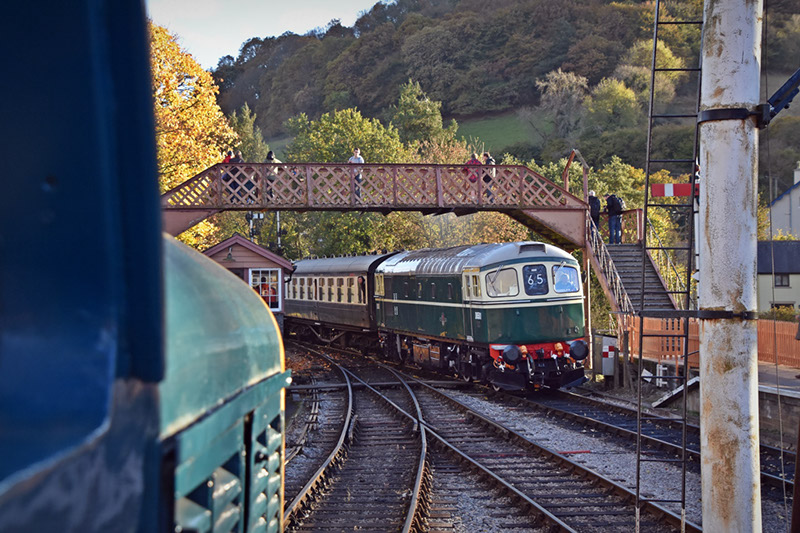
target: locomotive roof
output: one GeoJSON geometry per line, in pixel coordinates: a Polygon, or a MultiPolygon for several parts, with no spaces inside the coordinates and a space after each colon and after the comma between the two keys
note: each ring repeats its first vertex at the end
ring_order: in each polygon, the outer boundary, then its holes
{"type": "Polygon", "coordinates": [[[392,254],[380,254],[376,255],[369,255],[306,259],[295,262],[296,269],[294,275],[324,274],[343,274],[368,272],[371,267],[392,254]]]}
{"type": "Polygon", "coordinates": [[[387,259],[377,268],[378,272],[390,274],[408,273],[423,274],[459,274],[466,268],[480,268],[501,263],[510,262],[524,258],[547,258],[575,263],[574,257],[557,247],[539,242],[528,241],[523,242],[485,244],[470,246],[461,246],[442,249],[425,249],[414,251],[402,252],[387,259]]]}

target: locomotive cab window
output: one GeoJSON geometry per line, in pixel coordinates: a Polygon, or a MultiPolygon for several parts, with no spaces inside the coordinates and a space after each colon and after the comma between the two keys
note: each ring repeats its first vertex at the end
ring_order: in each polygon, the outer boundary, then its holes
{"type": "Polygon", "coordinates": [[[471,278],[471,282],[473,294],[474,297],[479,298],[481,297],[481,290],[480,283],[478,275],[472,275],[471,278]]]}
{"type": "Polygon", "coordinates": [[[549,290],[549,286],[547,278],[547,271],[545,265],[525,265],[522,270],[523,280],[525,292],[528,295],[543,295],[547,294],[549,290]]]}
{"type": "Polygon", "coordinates": [[[517,296],[519,293],[519,288],[517,271],[511,267],[503,269],[489,272],[485,275],[486,287],[486,292],[489,297],[506,297],[517,296]]]}
{"type": "Polygon", "coordinates": [[[384,276],[383,274],[375,274],[375,294],[378,296],[385,296],[384,276]]]}
{"type": "Polygon", "coordinates": [[[552,268],[554,283],[554,289],[556,293],[578,292],[580,289],[580,283],[577,269],[571,266],[562,265],[555,266],[552,268]]]}

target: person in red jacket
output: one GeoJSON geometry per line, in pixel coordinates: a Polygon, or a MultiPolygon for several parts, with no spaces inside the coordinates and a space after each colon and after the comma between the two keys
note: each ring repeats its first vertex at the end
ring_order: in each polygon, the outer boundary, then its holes
{"type": "MultiPolygon", "coordinates": [[[[482,161],[478,157],[478,153],[473,153],[471,159],[466,162],[466,166],[478,166],[482,165],[482,161]]],[[[471,170],[465,167],[469,181],[473,183],[477,182],[478,178],[478,170],[471,170]]]]}

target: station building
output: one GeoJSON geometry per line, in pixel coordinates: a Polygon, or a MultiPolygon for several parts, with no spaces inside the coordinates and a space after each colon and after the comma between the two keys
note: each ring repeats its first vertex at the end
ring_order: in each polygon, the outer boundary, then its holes
{"type": "Polygon", "coordinates": [[[283,329],[284,303],[284,280],[293,270],[293,266],[290,261],[260,246],[237,233],[231,237],[210,248],[202,253],[209,257],[241,279],[262,296],[267,305],[274,315],[281,329],[283,329]]]}

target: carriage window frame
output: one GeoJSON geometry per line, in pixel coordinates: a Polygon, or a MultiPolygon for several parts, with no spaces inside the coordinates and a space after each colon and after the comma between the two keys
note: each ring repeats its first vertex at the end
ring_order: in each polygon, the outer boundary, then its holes
{"type": "Polygon", "coordinates": [[[514,297],[519,295],[519,277],[516,269],[507,267],[493,270],[485,273],[486,291],[487,296],[494,298],[514,297]],[[508,284],[508,291],[497,291],[498,283],[505,283],[508,276],[513,275],[513,285],[508,284]]]}

